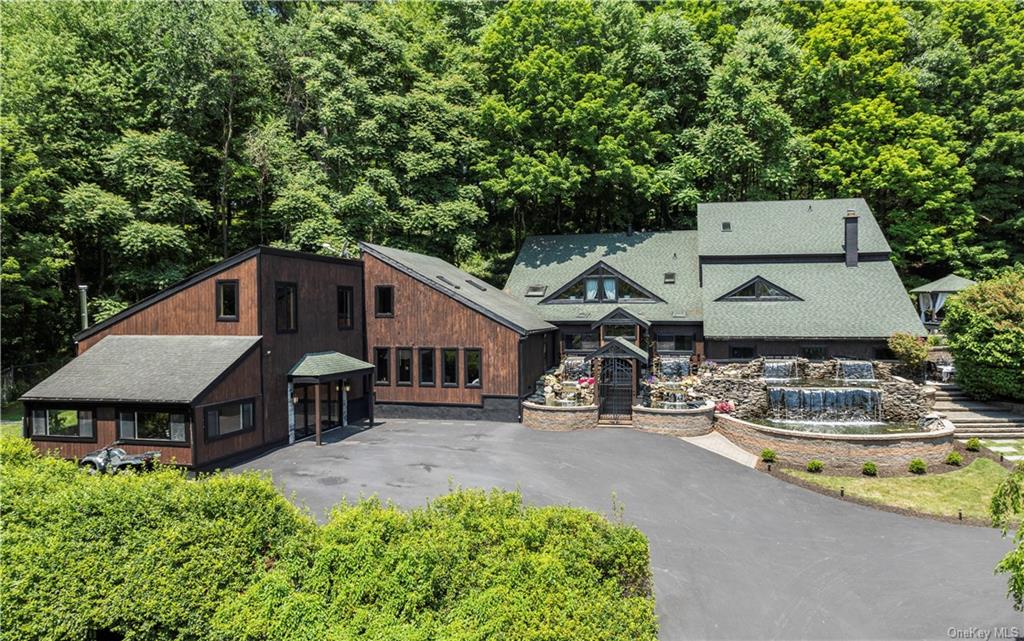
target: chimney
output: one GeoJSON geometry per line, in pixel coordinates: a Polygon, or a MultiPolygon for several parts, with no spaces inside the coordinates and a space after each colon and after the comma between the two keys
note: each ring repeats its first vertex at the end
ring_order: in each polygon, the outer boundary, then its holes
{"type": "Polygon", "coordinates": [[[87,329],[89,325],[88,319],[87,302],[87,295],[88,285],[79,285],[78,288],[79,292],[80,314],[81,330],[87,329]]]}
{"type": "Polygon", "coordinates": [[[858,217],[854,209],[848,209],[844,219],[844,235],[845,263],[847,267],[854,267],[858,265],[858,217]]]}

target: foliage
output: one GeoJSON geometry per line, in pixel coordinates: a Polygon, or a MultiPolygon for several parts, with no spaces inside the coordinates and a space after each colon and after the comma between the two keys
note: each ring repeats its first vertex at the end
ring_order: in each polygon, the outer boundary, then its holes
{"type": "Polygon", "coordinates": [[[872,477],[877,476],[878,471],[876,464],[870,461],[868,461],[863,464],[862,469],[862,474],[865,476],[870,476],[872,477]]]}
{"type": "Polygon", "coordinates": [[[1018,267],[989,280],[981,282],[951,297],[944,308],[943,330],[947,336],[950,350],[955,359],[957,383],[973,396],[980,398],[1004,397],[1024,400],[1024,328],[1024,268],[1018,267]]]}
{"type": "Polygon", "coordinates": [[[928,350],[924,339],[908,333],[900,332],[896,332],[889,337],[888,341],[888,347],[896,357],[900,361],[909,368],[917,370],[926,362],[928,354],[928,350]]]}
{"type": "Polygon", "coordinates": [[[959,466],[963,463],[963,458],[961,454],[955,451],[951,451],[946,457],[945,462],[948,465],[955,466],[959,466]]]}
{"type": "Polygon", "coordinates": [[[1024,516],[1024,462],[1019,462],[1011,473],[1000,483],[992,497],[990,505],[993,525],[1002,528],[1004,537],[1009,527],[1017,520],[1018,524],[1013,540],[1014,547],[999,563],[996,568],[996,572],[1009,574],[1008,583],[1008,596],[1013,600],[1014,608],[1019,611],[1024,610],[1024,528],[1019,525],[1020,517],[1024,516]]]}
{"type": "Polygon", "coordinates": [[[767,449],[763,449],[760,455],[762,461],[768,463],[774,462],[776,460],[776,456],[775,452],[771,449],[765,448],[767,449]]]}
{"type": "Polygon", "coordinates": [[[822,461],[814,459],[809,461],[806,466],[806,471],[812,473],[819,473],[824,470],[824,465],[822,461]]]}
{"type": "Polygon", "coordinates": [[[637,529],[573,507],[526,507],[518,493],[457,491],[409,513],[371,499],[337,507],[323,528],[290,504],[267,479],[253,474],[211,475],[190,481],[183,472],[166,467],[144,475],[93,476],[66,461],[37,455],[25,438],[1,438],[0,447],[0,501],[3,507],[0,591],[5,620],[0,639],[86,638],[91,630],[109,630],[130,639],[489,638],[498,631],[520,638],[605,639],[656,639],[647,542],[637,529]]]}
{"type": "Polygon", "coordinates": [[[921,458],[916,458],[911,460],[908,466],[908,471],[914,474],[922,474],[926,473],[927,468],[925,463],[921,458]]]}
{"type": "Polygon", "coordinates": [[[979,452],[981,447],[980,440],[976,437],[972,437],[966,440],[965,447],[968,451],[979,452]]]}

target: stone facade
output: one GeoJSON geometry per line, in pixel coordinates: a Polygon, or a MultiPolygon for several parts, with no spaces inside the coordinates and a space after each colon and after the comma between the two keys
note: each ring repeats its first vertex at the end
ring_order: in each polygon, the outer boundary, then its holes
{"type": "Polygon", "coordinates": [[[857,465],[871,460],[880,466],[906,467],[912,459],[919,458],[930,464],[941,464],[953,447],[953,426],[944,420],[940,429],[928,432],[897,434],[848,435],[804,433],[756,425],[731,416],[718,414],[714,428],[742,448],[756,455],[765,449],[774,450],[777,461],[802,467],[812,459],[821,460],[826,466],[857,465]]]}
{"type": "Polygon", "coordinates": [[[598,409],[596,405],[563,407],[542,405],[528,402],[522,402],[522,422],[526,427],[537,430],[550,431],[569,431],[596,428],[598,421],[598,409]]]}
{"type": "Polygon", "coordinates": [[[642,431],[681,436],[698,436],[710,433],[713,427],[714,417],[714,405],[709,401],[705,407],[693,409],[654,409],[647,407],[637,406],[633,407],[633,428],[642,431]]]}

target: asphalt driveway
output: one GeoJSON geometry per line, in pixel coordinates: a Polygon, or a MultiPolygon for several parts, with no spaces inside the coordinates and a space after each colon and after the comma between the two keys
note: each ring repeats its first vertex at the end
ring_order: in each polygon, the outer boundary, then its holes
{"type": "Polygon", "coordinates": [[[1024,619],[1005,598],[1005,576],[994,576],[992,568],[1011,546],[996,530],[947,524],[884,512],[823,496],[772,478],[674,438],[624,429],[603,429],[572,433],[534,432],[517,424],[391,420],[366,430],[334,430],[319,449],[309,440],[262,455],[235,468],[270,470],[277,485],[320,517],[341,499],[375,494],[409,508],[448,491],[451,484],[469,487],[520,489],[526,500],[535,504],[569,504],[609,513],[615,499],[625,507],[624,517],[649,536],[661,639],[948,639],[951,629],[1016,627],[1024,635],[1024,619]]]}

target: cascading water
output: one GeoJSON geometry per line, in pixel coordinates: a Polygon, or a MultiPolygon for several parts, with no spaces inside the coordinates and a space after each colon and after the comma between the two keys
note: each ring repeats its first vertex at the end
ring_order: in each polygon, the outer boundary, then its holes
{"type": "Polygon", "coordinates": [[[690,363],[688,358],[674,357],[670,357],[666,356],[661,358],[661,372],[662,376],[668,378],[669,380],[683,378],[690,374],[690,363]]]}
{"type": "Polygon", "coordinates": [[[872,388],[844,387],[829,388],[768,386],[767,390],[771,420],[786,421],[832,422],[882,422],[882,403],[880,391],[872,388]]]}
{"type": "Polygon", "coordinates": [[[792,360],[764,360],[762,377],[767,380],[789,380],[797,377],[796,361],[792,360]]]}
{"type": "Polygon", "coordinates": [[[843,381],[856,382],[871,382],[876,381],[872,363],[869,361],[844,360],[839,362],[839,366],[837,369],[837,377],[843,381]]]}
{"type": "Polygon", "coordinates": [[[589,363],[583,357],[575,356],[568,356],[564,358],[563,375],[566,380],[576,380],[582,377],[586,377],[590,375],[590,370],[589,363]]]}

